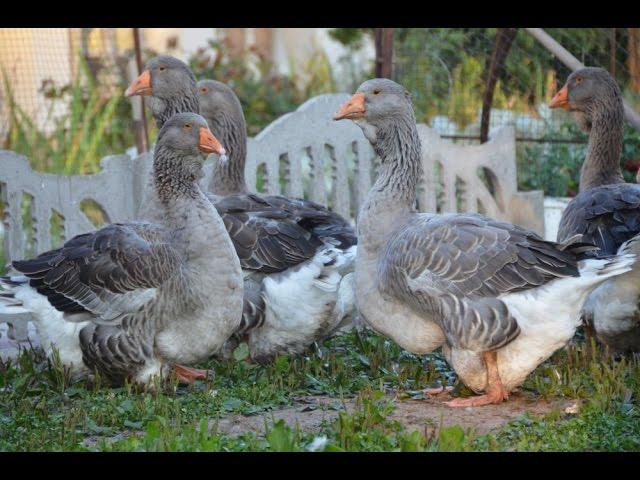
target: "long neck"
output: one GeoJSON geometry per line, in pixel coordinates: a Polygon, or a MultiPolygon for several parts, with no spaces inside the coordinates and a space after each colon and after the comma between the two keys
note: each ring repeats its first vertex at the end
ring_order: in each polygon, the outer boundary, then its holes
{"type": "Polygon", "coordinates": [[[194,85],[181,92],[181,94],[169,97],[170,98],[149,97],[149,105],[152,111],[157,127],[161,129],[165,122],[178,113],[199,113],[199,104],[196,87],[194,85]]]}
{"type": "Polygon", "coordinates": [[[246,122],[241,111],[238,116],[233,116],[223,113],[218,115],[206,117],[211,131],[220,141],[228,152],[228,157],[225,161],[218,158],[214,166],[210,188],[211,192],[217,195],[228,195],[236,193],[244,193],[248,191],[245,181],[245,166],[247,147],[246,122]]]}
{"type": "Polygon", "coordinates": [[[596,104],[590,112],[591,126],[586,158],[581,170],[580,181],[580,192],[603,185],[623,183],[624,180],[620,166],[620,159],[623,141],[623,109],[621,100],[617,97],[606,104],[596,104]]]}
{"type": "Polygon", "coordinates": [[[404,218],[414,211],[417,185],[422,175],[421,154],[421,145],[413,115],[408,114],[377,129],[373,146],[381,161],[377,179],[370,191],[360,211],[358,222],[358,228],[359,244],[361,234],[365,242],[372,239],[372,245],[379,246],[383,238],[394,229],[394,225],[401,223],[404,218]]]}
{"type": "Polygon", "coordinates": [[[202,175],[202,159],[195,157],[185,157],[184,155],[163,146],[157,146],[154,155],[153,174],[154,182],[154,186],[157,196],[164,208],[168,211],[178,201],[198,198],[200,190],[197,182],[202,175]]]}

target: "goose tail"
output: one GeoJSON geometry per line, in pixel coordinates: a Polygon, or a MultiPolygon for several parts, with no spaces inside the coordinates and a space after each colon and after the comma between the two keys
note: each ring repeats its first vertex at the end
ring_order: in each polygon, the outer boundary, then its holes
{"type": "Polygon", "coordinates": [[[581,277],[592,277],[596,283],[600,283],[608,278],[617,276],[625,273],[637,267],[640,253],[640,236],[639,234],[621,245],[616,254],[612,256],[597,259],[593,258],[580,261],[578,265],[581,277]]]}
{"type": "Polygon", "coordinates": [[[16,298],[14,290],[17,287],[28,283],[29,279],[25,276],[21,275],[7,275],[3,276],[0,276],[0,316],[5,315],[11,315],[28,313],[29,311],[24,308],[22,301],[16,298]]]}

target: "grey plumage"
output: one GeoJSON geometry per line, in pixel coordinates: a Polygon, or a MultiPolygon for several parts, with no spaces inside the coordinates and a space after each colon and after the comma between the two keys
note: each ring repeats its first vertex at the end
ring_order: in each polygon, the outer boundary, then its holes
{"type": "MultiPolygon", "coordinates": [[[[240,321],[242,291],[240,265],[221,220],[197,185],[204,157],[200,151],[199,129],[207,129],[206,121],[197,114],[180,114],[171,118],[161,129],[154,155],[154,183],[163,219],[157,223],[137,222],[111,224],[95,232],[74,237],[62,247],[42,254],[32,260],[13,261],[13,267],[27,277],[32,288],[49,299],[49,303],[64,314],[68,320],[90,321],[79,333],[79,342],[85,367],[97,371],[112,384],[121,384],[128,379],[145,382],[154,374],[163,375],[164,364],[205,358],[221,346],[237,327],[240,321]],[[207,338],[199,337],[202,323],[213,333],[207,338]],[[178,328],[181,335],[166,334],[178,328]]],[[[39,319],[46,331],[48,318],[39,319]]]]}
{"type": "Polygon", "coordinates": [[[482,397],[453,400],[449,405],[457,407],[501,402],[540,363],[568,341],[575,332],[582,303],[591,290],[611,277],[628,272],[636,257],[627,251],[610,259],[580,261],[582,255],[595,248],[576,235],[561,243],[546,241],[527,229],[474,214],[431,214],[415,212],[416,188],[421,175],[421,147],[409,94],[403,87],[387,78],[365,81],[335,115],[335,120],[350,119],[359,125],[381,160],[378,177],[362,205],[358,217],[358,247],[355,272],[357,304],[364,319],[376,330],[391,337],[404,348],[417,353],[426,353],[442,346],[446,357],[464,382],[476,391],[486,391],[482,397]]]}
{"type": "Polygon", "coordinates": [[[640,185],[634,184],[620,183],[591,188],[582,192],[571,200],[565,209],[561,218],[557,235],[558,241],[563,241],[573,235],[580,234],[585,242],[589,242],[597,246],[598,250],[591,252],[591,256],[602,257],[615,254],[623,243],[640,233],[640,185]]]}
{"type": "Polygon", "coordinates": [[[496,350],[512,340],[519,334],[518,324],[498,297],[503,294],[539,287],[554,279],[569,276],[578,276],[577,259],[570,246],[563,250],[526,229],[478,215],[469,214],[432,215],[420,214],[411,218],[406,225],[395,234],[380,259],[379,273],[381,290],[405,302],[418,311],[433,315],[444,330],[448,343],[457,348],[479,351],[496,350]]]}
{"type": "MultiPolygon", "coordinates": [[[[582,129],[590,133],[586,157],[581,169],[580,182],[580,193],[569,202],[561,218],[557,237],[560,241],[577,234],[582,235],[583,240],[597,246],[598,250],[590,252],[585,256],[601,258],[616,254],[622,245],[640,233],[640,185],[625,183],[620,164],[622,150],[624,113],[620,89],[615,81],[605,69],[586,67],[573,72],[568,78],[565,87],[567,91],[566,107],[573,113],[582,129]]],[[[588,307],[583,314],[587,325],[594,327],[598,338],[613,349],[621,351],[640,350],[640,288],[631,287],[639,283],[635,273],[631,272],[624,276],[610,280],[605,300],[604,288],[596,290],[587,302],[588,307]],[[613,299],[625,306],[618,312],[606,311],[605,304],[611,304],[613,299]]]]}
{"type": "MultiPolygon", "coordinates": [[[[292,199],[278,195],[262,195],[248,192],[244,176],[247,138],[245,120],[240,101],[230,87],[213,80],[201,80],[197,85],[188,67],[175,58],[171,65],[163,60],[175,79],[181,77],[182,85],[158,80],[168,72],[160,74],[152,68],[158,61],[148,62],[153,88],[152,99],[159,95],[158,108],[150,103],[156,122],[161,126],[163,119],[163,109],[177,110],[185,108],[200,112],[207,120],[212,131],[225,147],[229,158],[215,160],[209,198],[221,216],[238,254],[243,270],[251,273],[251,286],[245,281],[245,289],[253,298],[245,298],[242,328],[237,334],[242,335],[262,325],[265,318],[265,299],[264,284],[255,284],[259,278],[263,280],[269,275],[288,271],[311,260],[325,249],[347,252],[357,243],[355,232],[349,223],[339,215],[316,203],[301,199],[292,199]],[[156,91],[156,82],[161,85],[161,92],[156,91]],[[194,102],[193,95],[195,90],[198,97],[194,102]]],[[[298,353],[302,350],[299,344],[276,347],[290,353],[298,353]]],[[[313,337],[298,343],[309,345],[319,338],[313,337]]],[[[263,343],[264,348],[276,348],[275,343],[263,343]]],[[[325,309],[332,313],[332,304],[325,309]]],[[[319,328],[318,332],[333,330],[319,328]]],[[[327,263],[325,270],[332,267],[327,263]]]]}
{"type": "Polygon", "coordinates": [[[206,79],[198,81],[197,85],[200,113],[207,121],[211,130],[227,147],[229,157],[225,160],[219,159],[215,164],[210,189],[214,193],[221,196],[249,192],[245,180],[245,165],[247,148],[246,123],[241,103],[232,89],[224,83],[215,80],[206,79]]]}
{"type": "Polygon", "coordinates": [[[150,72],[153,94],[148,97],[148,103],[156,123],[159,129],[174,115],[178,113],[198,113],[198,99],[194,75],[185,63],[171,56],[163,55],[150,59],[144,69],[150,72]],[[187,76],[192,82],[184,82],[183,77],[187,76]]]}

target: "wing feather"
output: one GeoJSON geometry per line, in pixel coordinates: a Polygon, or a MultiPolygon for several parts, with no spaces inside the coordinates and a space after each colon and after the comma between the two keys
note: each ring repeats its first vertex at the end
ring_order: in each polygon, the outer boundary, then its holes
{"type": "MultiPolygon", "coordinates": [[[[514,339],[520,333],[516,322],[499,296],[538,287],[554,279],[578,275],[577,259],[571,245],[561,245],[543,240],[536,234],[520,227],[473,214],[431,215],[418,213],[402,231],[389,242],[380,263],[381,287],[388,293],[410,304],[413,308],[431,315],[440,323],[450,344],[456,347],[481,351],[497,349],[514,339]]],[[[573,241],[583,248],[577,236],[573,241]]]]}

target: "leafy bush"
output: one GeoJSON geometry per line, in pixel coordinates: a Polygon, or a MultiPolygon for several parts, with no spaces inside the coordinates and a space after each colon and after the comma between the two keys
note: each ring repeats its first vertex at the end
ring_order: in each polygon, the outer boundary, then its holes
{"type": "MultiPolygon", "coordinates": [[[[522,190],[544,190],[545,195],[563,197],[576,195],[579,190],[579,184],[580,170],[586,155],[587,144],[563,143],[549,143],[547,144],[525,144],[518,145],[517,163],[518,187],[522,190]]],[[[625,181],[630,182],[635,182],[635,176],[640,164],[640,133],[626,124],[623,145],[623,150],[620,161],[625,181]]],[[[559,136],[578,138],[583,137],[586,141],[586,135],[580,131],[575,123],[567,123],[562,126],[559,136]]]]}
{"type": "Polygon", "coordinates": [[[295,71],[292,64],[290,76],[276,73],[274,63],[253,48],[236,57],[231,57],[225,41],[219,42],[211,40],[209,44],[212,51],[202,48],[193,55],[188,63],[197,79],[211,78],[228,84],[236,93],[243,107],[249,135],[256,135],[266,126],[280,116],[294,110],[308,99],[314,96],[335,91],[335,82],[330,64],[325,56],[319,53],[312,57],[300,72],[295,71]]]}

